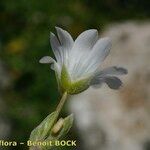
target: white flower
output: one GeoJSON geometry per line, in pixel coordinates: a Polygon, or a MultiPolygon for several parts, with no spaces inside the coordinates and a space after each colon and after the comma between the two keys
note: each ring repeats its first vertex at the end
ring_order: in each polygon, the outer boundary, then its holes
{"type": "Polygon", "coordinates": [[[103,83],[106,83],[110,88],[114,89],[118,89],[122,84],[121,80],[115,76],[120,75],[127,74],[127,70],[123,68],[119,67],[115,67],[115,66],[101,70],[100,69],[101,64],[109,53],[110,51],[111,46],[111,42],[109,38],[102,38],[98,39],[98,31],[94,29],[92,29],[85,31],[79,35],[75,41],[72,38],[70,34],[66,31],[60,28],[56,27],[58,38],[52,33],[50,35],[50,41],[53,52],[55,56],[56,60],[55,60],[49,56],[46,56],[40,59],[40,63],[50,63],[53,70],[55,70],[58,82],[61,89],[61,90],[66,91],[71,94],[74,94],[79,93],[84,90],[88,88],[89,86],[98,87],[103,83]]]}

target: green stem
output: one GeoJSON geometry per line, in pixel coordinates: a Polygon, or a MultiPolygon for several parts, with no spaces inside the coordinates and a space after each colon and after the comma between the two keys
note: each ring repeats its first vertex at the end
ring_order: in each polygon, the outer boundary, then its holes
{"type": "Polygon", "coordinates": [[[68,95],[67,92],[64,92],[64,93],[56,109],[56,110],[58,113],[59,114],[62,109],[63,106],[66,100],[68,95]]]}

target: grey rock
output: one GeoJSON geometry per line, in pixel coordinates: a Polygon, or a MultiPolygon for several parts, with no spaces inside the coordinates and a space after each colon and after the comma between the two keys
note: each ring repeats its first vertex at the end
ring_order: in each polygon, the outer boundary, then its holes
{"type": "Polygon", "coordinates": [[[123,77],[122,76],[123,86],[121,89],[117,91],[109,89],[106,84],[101,87],[102,88],[96,90],[91,88],[85,92],[79,95],[72,97],[72,100],[70,100],[69,107],[70,112],[74,112],[76,120],[75,121],[81,137],[86,150],[145,150],[145,143],[150,140],[150,22],[143,23],[133,22],[126,22],[124,23],[118,23],[108,26],[102,36],[106,36],[111,37],[113,46],[111,50],[111,53],[104,63],[104,67],[112,65],[118,66],[117,64],[128,69],[129,74],[123,77]]]}

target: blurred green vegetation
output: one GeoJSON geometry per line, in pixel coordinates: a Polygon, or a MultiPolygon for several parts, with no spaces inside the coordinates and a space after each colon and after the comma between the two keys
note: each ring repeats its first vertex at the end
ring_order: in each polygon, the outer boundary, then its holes
{"type": "MultiPolygon", "coordinates": [[[[48,55],[53,55],[49,43],[49,35],[50,31],[56,32],[54,26],[60,26],[67,30],[75,37],[84,30],[91,28],[96,28],[101,31],[108,24],[112,22],[137,19],[135,20],[142,20],[150,18],[150,0],[84,0],[45,0],[41,1],[33,0],[0,0],[0,55],[2,60],[6,65],[12,79],[12,86],[6,90],[4,95],[8,109],[5,113],[6,117],[12,122],[12,131],[10,140],[25,141],[27,140],[32,129],[45,118],[48,114],[54,110],[58,102],[59,94],[57,90],[57,86],[54,74],[47,65],[42,65],[38,63],[39,59],[43,56],[48,55]]],[[[72,132],[72,137],[76,138],[76,133],[72,132]]],[[[18,147],[18,149],[28,149],[25,147],[18,147]]]]}

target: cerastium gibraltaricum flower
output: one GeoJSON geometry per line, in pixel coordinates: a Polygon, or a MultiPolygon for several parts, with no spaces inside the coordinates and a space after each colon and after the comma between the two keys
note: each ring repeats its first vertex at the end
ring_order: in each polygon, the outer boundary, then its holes
{"type": "MultiPolygon", "coordinates": [[[[70,34],[66,31],[60,28],[56,27],[58,37],[52,33],[50,35],[50,39],[51,47],[55,56],[55,59],[49,56],[45,56],[40,59],[40,63],[45,64],[50,64],[52,70],[54,70],[56,75],[59,90],[63,95],[61,100],[56,109],[56,111],[51,114],[36,128],[31,132],[30,140],[37,141],[57,140],[63,137],[68,132],[72,125],[73,119],[72,114],[64,119],[58,119],[59,114],[63,106],[66,99],[67,99],[68,95],[72,95],[80,93],[85,90],[89,88],[90,86],[98,88],[105,82],[111,89],[118,89],[121,87],[122,83],[120,79],[116,76],[127,74],[127,70],[121,67],[114,66],[101,70],[100,68],[101,64],[109,53],[111,46],[111,42],[109,38],[102,38],[98,39],[98,31],[94,29],[87,30],[80,34],[74,42],[70,34]]],[[[51,149],[51,147],[42,147],[38,148],[44,150],[51,149]]]]}

